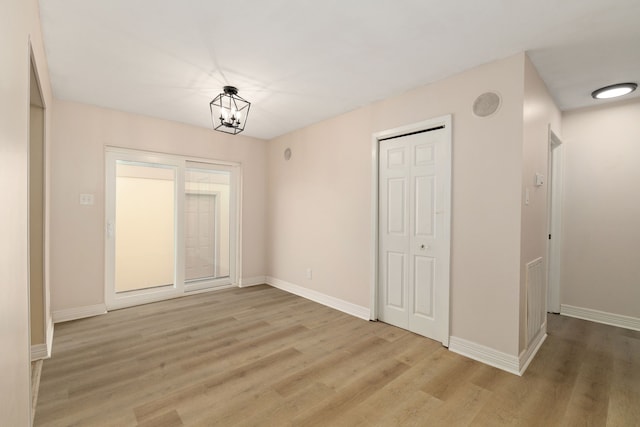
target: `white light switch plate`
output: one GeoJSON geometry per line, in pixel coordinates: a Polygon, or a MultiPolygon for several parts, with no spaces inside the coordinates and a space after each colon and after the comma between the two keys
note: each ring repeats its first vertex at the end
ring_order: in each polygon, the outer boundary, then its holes
{"type": "Polygon", "coordinates": [[[80,194],[80,205],[93,205],[94,203],[94,195],[92,194],[80,194]]]}

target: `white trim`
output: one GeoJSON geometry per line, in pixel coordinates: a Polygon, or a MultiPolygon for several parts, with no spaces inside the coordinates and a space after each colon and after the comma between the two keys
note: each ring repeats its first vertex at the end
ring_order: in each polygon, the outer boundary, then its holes
{"type": "Polygon", "coordinates": [[[239,166],[240,162],[227,161],[202,157],[197,157],[169,152],[145,150],[143,149],[136,149],[120,147],[119,146],[107,145],[104,151],[123,154],[138,155],[142,154],[151,156],[170,157],[178,157],[183,160],[191,162],[229,166],[239,166]]]}
{"type": "Polygon", "coordinates": [[[48,359],[50,356],[47,351],[47,345],[45,344],[34,344],[36,345],[31,345],[31,362],[42,359],[48,359]]]}
{"type": "Polygon", "coordinates": [[[375,133],[372,137],[371,154],[371,169],[372,173],[371,186],[371,228],[370,232],[372,244],[370,251],[371,268],[370,275],[372,279],[370,285],[370,320],[376,321],[378,317],[378,260],[379,242],[378,235],[379,229],[378,225],[379,217],[379,197],[378,193],[379,179],[379,141],[375,133]]]}
{"type": "Polygon", "coordinates": [[[551,130],[551,126],[549,124],[548,181],[547,191],[548,207],[548,234],[553,237],[547,241],[547,311],[555,313],[560,313],[560,299],[561,256],[562,236],[563,232],[562,225],[562,217],[563,213],[562,206],[563,201],[564,147],[559,137],[551,130]]]}
{"type": "Polygon", "coordinates": [[[67,309],[57,310],[53,312],[53,322],[58,323],[105,314],[107,313],[105,304],[95,304],[97,305],[92,305],[73,308],[67,309]]]}
{"type": "MultiPolygon", "coordinates": [[[[198,289],[189,291],[182,295],[177,296],[176,298],[179,298],[198,294],[218,291],[233,288],[238,288],[237,284],[231,283],[227,284],[221,285],[214,287],[210,287],[203,289],[198,289]]],[[[165,299],[173,299],[173,297],[169,297],[165,299]]]]}
{"type": "Polygon", "coordinates": [[[235,233],[235,238],[234,257],[235,263],[232,280],[232,283],[240,287],[242,276],[242,271],[243,247],[242,242],[243,236],[242,232],[243,226],[243,202],[244,194],[243,190],[244,176],[244,166],[240,163],[235,164],[236,170],[232,177],[232,181],[235,177],[235,188],[232,192],[232,197],[236,197],[232,202],[231,198],[229,203],[233,202],[236,210],[233,220],[235,221],[234,227],[235,233]]]}
{"type": "Polygon", "coordinates": [[[52,317],[49,317],[47,324],[47,329],[46,336],[47,358],[50,358],[52,353],[52,349],[54,332],[54,323],[52,317]]]}
{"type": "Polygon", "coordinates": [[[188,293],[184,290],[176,290],[174,286],[165,286],[156,288],[137,290],[139,291],[133,291],[129,294],[124,292],[120,298],[115,298],[116,296],[120,296],[120,294],[114,293],[114,299],[110,301],[108,299],[106,305],[107,311],[115,310],[124,308],[156,302],[183,296],[188,293]],[[147,291],[147,293],[141,292],[143,291],[147,291]]]}
{"type": "Polygon", "coordinates": [[[266,276],[257,276],[253,277],[241,278],[239,282],[239,286],[240,288],[253,286],[265,284],[267,283],[267,279],[266,276]]]}
{"type": "Polygon", "coordinates": [[[365,320],[370,320],[370,312],[369,308],[357,305],[316,291],[269,276],[266,276],[266,283],[273,287],[277,288],[295,295],[297,295],[310,300],[365,320]]]}
{"type": "Polygon", "coordinates": [[[46,332],[45,337],[45,343],[31,345],[30,350],[30,356],[32,362],[37,360],[46,359],[50,359],[52,352],[52,348],[54,328],[52,319],[49,317],[47,324],[46,332]]]}
{"type": "Polygon", "coordinates": [[[597,310],[572,306],[570,305],[562,304],[561,307],[560,314],[567,316],[595,322],[637,331],[640,331],[640,318],[605,312],[597,310]]]}
{"type": "Polygon", "coordinates": [[[107,307],[109,311],[121,309],[135,306],[164,301],[202,293],[212,292],[232,288],[238,288],[237,284],[224,282],[213,286],[208,285],[208,286],[202,288],[194,287],[184,290],[184,292],[166,293],[160,293],[138,296],[141,298],[117,301],[107,307]]]}
{"type": "Polygon", "coordinates": [[[505,353],[452,335],[449,342],[449,350],[469,358],[511,373],[520,376],[520,361],[519,357],[505,353]]]}
{"type": "Polygon", "coordinates": [[[526,370],[531,362],[546,339],[547,335],[545,332],[546,328],[546,324],[545,327],[541,328],[538,334],[529,347],[529,348],[524,351],[520,354],[519,361],[519,376],[523,375],[526,370]]]}
{"type": "Polygon", "coordinates": [[[222,284],[200,288],[196,287],[189,289],[185,289],[185,293],[167,294],[158,294],[151,298],[143,300],[137,300],[137,304],[130,304],[131,301],[122,303],[108,308],[108,311],[117,310],[130,307],[174,299],[205,293],[218,291],[233,288],[238,288],[237,284],[221,282],[222,284]]]}

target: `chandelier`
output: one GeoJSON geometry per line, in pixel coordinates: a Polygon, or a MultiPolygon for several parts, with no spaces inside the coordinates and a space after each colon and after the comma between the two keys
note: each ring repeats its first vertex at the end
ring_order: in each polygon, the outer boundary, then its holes
{"type": "Polygon", "coordinates": [[[230,86],[224,86],[223,93],[221,93],[210,102],[210,107],[213,129],[222,132],[233,134],[237,134],[243,131],[245,126],[250,106],[249,102],[237,95],[238,91],[236,87],[230,86]]]}

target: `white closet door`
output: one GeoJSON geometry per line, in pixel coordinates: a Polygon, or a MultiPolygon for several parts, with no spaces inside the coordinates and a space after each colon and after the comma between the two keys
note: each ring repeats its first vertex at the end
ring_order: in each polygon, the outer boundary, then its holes
{"type": "Polygon", "coordinates": [[[447,341],[448,330],[449,261],[450,241],[449,218],[450,182],[450,153],[449,142],[444,130],[436,130],[380,141],[379,169],[379,290],[378,295],[380,320],[443,342],[447,341]]]}

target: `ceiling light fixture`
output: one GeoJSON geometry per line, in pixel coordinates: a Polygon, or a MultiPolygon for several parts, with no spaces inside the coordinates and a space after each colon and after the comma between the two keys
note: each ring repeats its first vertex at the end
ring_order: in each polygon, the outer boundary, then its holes
{"type": "Polygon", "coordinates": [[[637,83],[621,83],[604,87],[593,91],[591,95],[595,99],[606,99],[613,98],[625,95],[630,93],[634,91],[637,87],[637,83]]]}
{"type": "Polygon", "coordinates": [[[251,103],[237,95],[238,91],[236,87],[230,86],[224,86],[223,93],[220,94],[210,102],[210,106],[213,128],[218,131],[233,134],[237,134],[243,131],[245,126],[251,103]]]}

